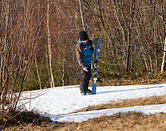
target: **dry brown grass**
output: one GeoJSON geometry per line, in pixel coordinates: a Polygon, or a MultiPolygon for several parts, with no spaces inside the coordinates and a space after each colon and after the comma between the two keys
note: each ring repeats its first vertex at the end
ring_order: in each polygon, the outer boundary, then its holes
{"type": "Polygon", "coordinates": [[[0,130],[3,129],[8,129],[8,127],[12,129],[14,128],[12,127],[16,127],[16,128],[20,126],[21,125],[26,125],[30,124],[35,125],[42,125],[42,123],[48,123],[52,121],[49,118],[43,117],[40,116],[39,113],[34,112],[30,111],[24,111],[22,112],[16,111],[12,109],[8,110],[10,111],[6,111],[0,112],[0,130]]]}
{"type": "MultiPolygon", "coordinates": [[[[157,74],[153,73],[149,73],[145,72],[147,73],[141,74],[133,73],[129,75],[123,75],[123,77],[117,78],[113,77],[113,78],[108,77],[104,78],[106,77],[99,78],[100,81],[98,83],[99,86],[115,86],[130,85],[138,85],[153,84],[162,84],[166,83],[166,73],[157,74]]],[[[90,81],[90,86],[92,83],[92,81],[90,81]]]]}
{"type": "Polygon", "coordinates": [[[161,113],[157,113],[153,115],[144,115],[141,113],[131,112],[127,112],[129,113],[118,113],[111,116],[103,116],[96,118],[90,119],[84,122],[78,123],[66,123],[58,128],[58,130],[63,131],[71,131],[69,130],[76,131],[76,130],[83,131],[146,131],[144,130],[151,131],[165,131],[166,129],[166,114],[161,113]]]}
{"type": "Polygon", "coordinates": [[[62,131],[107,131],[165,131],[166,129],[166,113],[158,113],[150,115],[144,115],[140,112],[129,112],[127,113],[118,113],[111,116],[103,116],[91,119],[88,120],[83,122],[77,123],[73,122],[61,124],[59,123],[43,125],[39,126],[35,126],[31,124],[17,127],[12,127],[6,128],[6,131],[8,130],[13,131],[26,131],[28,130],[33,131],[31,130],[40,131],[57,131],[55,130],[62,131]]]}
{"type": "Polygon", "coordinates": [[[108,80],[110,79],[105,79],[104,82],[98,83],[99,86],[116,86],[131,85],[142,85],[149,84],[147,85],[154,84],[164,84],[166,83],[166,79],[161,78],[159,79],[143,79],[145,78],[134,79],[134,80],[130,78],[131,79],[126,79],[120,78],[122,79],[116,79],[108,80]]]}
{"type": "Polygon", "coordinates": [[[166,95],[164,95],[160,96],[146,97],[140,98],[130,99],[124,100],[114,101],[110,101],[109,103],[97,105],[95,106],[89,106],[79,110],[76,112],[82,112],[86,111],[95,110],[107,109],[116,108],[127,107],[138,106],[147,105],[162,104],[166,103],[166,95]]]}

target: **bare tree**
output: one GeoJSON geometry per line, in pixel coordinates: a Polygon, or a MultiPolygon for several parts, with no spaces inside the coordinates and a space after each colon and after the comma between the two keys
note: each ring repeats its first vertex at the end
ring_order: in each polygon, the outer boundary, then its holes
{"type": "Polygon", "coordinates": [[[37,60],[36,56],[36,54],[34,59],[36,60],[34,60],[35,62],[36,69],[39,82],[39,86],[41,90],[42,89],[41,80],[38,67],[37,61],[36,58],[37,60]]]}
{"type": "Polygon", "coordinates": [[[1,18],[3,18],[1,21],[1,40],[0,47],[1,51],[0,56],[0,71],[1,69],[0,78],[0,96],[1,94],[0,102],[1,106],[0,107],[3,109],[7,109],[12,108],[16,109],[17,105],[18,102],[22,92],[24,90],[26,79],[28,75],[28,70],[32,62],[33,57],[36,51],[36,46],[38,42],[38,37],[40,28],[38,19],[37,20],[34,13],[35,7],[35,2],[30,3],[30,0],[25,1],[23,0],[18,4],[18,1],[2,1],[1,5],[2,3],[3,8],[0,8],[1,10],[0,15],[1,13],[1,18]],[[21,6],[22,8],[19,7],[21,6]]]}
{"type": "Polygon", "coordinates": [[[125,68],[126,66],[126,61],[125,63],[126,59],[126,51],[125,50],[126,46],[126,42],[125,31],[120,21],[120,20],[117,10],[118,10],[118,6],[116,4],[114,0],[111,0],[112,4],[113,2],[114,14],[115,15],[118,25],[119,25],[119,29],[121,30],[122,35],[123,49],[122,47],[123,51],[123,64],[125,68]]]}
{"type": "Polygon", "coordinates": [[[84,31],[86,31],[84,19],[83,11],[82,7],[81,0],[79,0],[80,12],[81,16],[82,24],[84,31]]]}
{"type": "Polygon", "coordinates": [[[50,22],[49,21],[50,17],[49,13],[50,7],[50,2],[51,1],[47,0],[47,28],[48,42],[48,50],[49,62],[50,76],[51,80],[50,81],[50,86],[53,87],[55,86],[53,73],[52,70],[52,55],[51,52],[52,54],[51,49],[51,41],[50,28],[50,24],[49,26],[50,22]]]}
{"type": "Polygon", "coordinates": [[[163,55],[161,68],[161,74],[163,72],[165,65],[166,53],[166,36],[165,39],[164,46],[163,55]]]}

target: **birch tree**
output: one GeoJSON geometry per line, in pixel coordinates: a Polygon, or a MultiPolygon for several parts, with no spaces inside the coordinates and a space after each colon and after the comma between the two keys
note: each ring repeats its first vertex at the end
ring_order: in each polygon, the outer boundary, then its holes
{"type": "Polygon", "coordinates": [[[164,46],[163,55],[161,68],[161,74],[163,72],[165,65],[166,53],[166,36],[165,39],[164,46]]]}
{"type": "Polygon", "coordinates": [[[84,18],[82,6],[81,0],[79,0],[79,4],[81,17],[83,29],[85,32],[86,30],[84,18]]]}
{"type": "Polygon", "coordinates": [[[49,26],[50,22],[49,21],[50,17],[49,13],[50,7],[50,2],[51,1],[47,0],[47,28],[48,42],[48,51],[49,63],[50,77],[50,86],[53,87],[55,86],[53,73],[52,68],[52,55],[51,52],[52,54],[51,49],[51,41],[50,28],[50,24],[49,26]]]}

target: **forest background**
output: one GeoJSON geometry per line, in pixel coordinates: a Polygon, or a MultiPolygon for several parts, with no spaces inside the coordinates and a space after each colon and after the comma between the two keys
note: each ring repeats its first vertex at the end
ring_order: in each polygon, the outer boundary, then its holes
{"type": "Polygon", "coordinates": [[[80,31],[85,30],[87,31],[91,40],[93,40],[97,37],[101,39],[101,50],[99,59],[98,78],[98,83],[101,85],[112,85],[111,80],[128,79],[134,79],[142,77],[143,78],[147,73],[149,78],[157,77],[166,70],[165,65],[166,37],[166,0],[82,0],[7,0],[2,0],[0,3],[0,65],[0,96],[1,94],[0,102],[2,110],[3,108],[10,103],[10,106],[16,108],[20,96],[22,91],[40,89],[68,85],[79,85],[81,77],[81,71],[76,59],[75,53],[75,49],[78,39],[78,35],[80,31]],[[9,96],[7,98],[7,94],[12,94],[9,96]]]}

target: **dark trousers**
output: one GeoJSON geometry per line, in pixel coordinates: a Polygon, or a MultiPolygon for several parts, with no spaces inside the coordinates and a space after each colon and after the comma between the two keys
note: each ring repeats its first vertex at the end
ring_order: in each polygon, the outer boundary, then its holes
{"type": "Polygon", "coordinates": [[[82,74],[82,78],[80,84],[80,92],[84,92],[84,91],[88,90],[89,81],[91,77],[91,65],[86,66],[88,67],[88,72],[84,71],[81,67],[82,74]]]}

